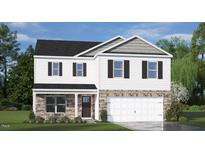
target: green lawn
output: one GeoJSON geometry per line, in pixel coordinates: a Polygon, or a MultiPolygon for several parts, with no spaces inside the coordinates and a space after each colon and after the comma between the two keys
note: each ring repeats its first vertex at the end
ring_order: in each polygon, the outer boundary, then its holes
{"type": "Polygon", "coordinates": [[[185,112],[184,111],[183,116],[187,117],[188,120],[185,122],[181,122],[184,124],[196,126],[203,127],[205,128],[205,112],[185,112]]]}
{"type": "Polygon", "coordinates": [[[28,116],[29,112],[27,111],[0,111],[0,131],[9,131],[7,130],[16,131],[124,131],[128,130],[128,129],[115,124],[110,123],[106,123],[88,124],[89,123],[83,124],[75,124],[71,123],[67,124],[32,124],[24,123],[25,120],[28,120],[28,116]]]}

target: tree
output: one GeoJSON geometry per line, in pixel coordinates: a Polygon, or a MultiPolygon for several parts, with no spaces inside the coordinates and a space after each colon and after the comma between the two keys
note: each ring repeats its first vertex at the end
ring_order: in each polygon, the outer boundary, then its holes
{"type": "Polygon", "coordinates": [[[0,27],[0,67],[1,67],[0,69],[3,74],[3,92],[4,98],[7,98],[7,76],[8,72],[7,72],[9,68],[13,61],[14,60],[17,58],[18,52],[20,50],[19,47],[19,43],[17,41],[17,34],[14,30],[14,32],[11,32],[7,25],[3,24],[1,24],[0,27]]]}
{"type": "Polygon", "coordinates": [[[183,108],[183,104],[187,103],[188,99],[189,101],[190,96],[188,91],[181,83],[177,82],[172,82],[171,87],[171,100],[172,102],[170,108],[167,112],[167,116],[166,114],[167,120],[170,120],[172,118],[176,119],[178,121],[180,117],[182,114],[183,108]]]}
{"type": "Polygon", "coordinates": [[[193,56],[187,56],[179,60],[173,60],[172,65],[172,72],[171,70],[172,77],[172,81],[183,83],[181,84],[186,87],[190,93],[190,94],[192,93],[197,80],[198,66],[194,60],[193,61],[193,56]]]}
{"type": "Polygon", "coordinates": [[[183,40],[179,37],[172,37],[169,39],[162,39],[157,42],[156,45],[173,55],[174,59],[180,59],[187,55],[189,55],[190,51],[188,44],[183,40]]]}
{"type": "Polygon", "coordinates": [[[202,61],[204,59],[205,49],[205,23],[200,23],[197,29],[193,32],[193,36],[191,41],[191,45],[192,53],[196,56],[198,56],[200,53],[202,57],[202,61]]]}
{"type": "Polygon", "coordinates": [[[171,87],[171,96],[172,102],[183,103],[187,103],[187,100],[188,102],[190,96],[189,92],[186,87],[185,87],[179,82],[172,82],[171,87]]]}
{"type": "Polygon", "coordinates": [[[34,50],[32,46],[29,46],[26,51],[27,52],[23,53],[18,57],[16,65],[11,68],[9,72],[8,83],[8,91],[9,97],[11,100],[11,101],[20,105],[25,104],[30,104],[31,106],[32,100],[32,95],[33,77],[33,58],[34,50]]]}

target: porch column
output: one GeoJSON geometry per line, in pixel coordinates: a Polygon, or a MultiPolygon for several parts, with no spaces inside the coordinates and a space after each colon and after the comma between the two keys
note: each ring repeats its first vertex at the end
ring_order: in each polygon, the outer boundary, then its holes
{"type": "Polygon", "coordinates": [[[97,93],[95,103],[95,120],[99,120],[99,93],[97,93]]]}
{"type": "Polygon", "coordinates": [[[75,117],[78,117],[78,94],[75,94],[75,117]]]}
{"type": "Polygon", "coordinates": [[[33,92],[33,111],[35,114],[36,110],[36,94],[37,93],[33,92]]]}

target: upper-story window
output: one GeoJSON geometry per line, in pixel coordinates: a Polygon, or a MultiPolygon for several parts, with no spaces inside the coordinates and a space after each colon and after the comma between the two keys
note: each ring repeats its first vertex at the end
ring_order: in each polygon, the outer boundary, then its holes
{"type": "Polygon", "coordinates": [[[113,72],[114,77],[123,77],[123,61],[114,61],[113,70],[114,74],[113,72]]]}
{"type": "Polygon", "coordinates": [[[148,69],[147,73],[149,74],[147,74],[148,78],[157,78],[157,62],[148,62],[148,69]]]}
{"type": "Polygon", "coordinates": [[[51,63],[53,64],[52,67],[53,70],[52,75],[55,76],[59,76],[59,63],[57,62],[53,62],[55,63],[51,63]]]}
{"type": "Polygon", "coordinates": [[[87,64],[85,63],[73,63],[73,76],[81,77],[85,77],[87,74],[87,64]]]}
{"type": "Polygon", "coordinates": [[[48,76],[62,76],[62,62],[48,62],[48,76]]]}
{"type": "Polygon", "coordinates": [[[81,63],[77,63],[76,66],[76,76],[83,76],[83,64],[81,63]]]}

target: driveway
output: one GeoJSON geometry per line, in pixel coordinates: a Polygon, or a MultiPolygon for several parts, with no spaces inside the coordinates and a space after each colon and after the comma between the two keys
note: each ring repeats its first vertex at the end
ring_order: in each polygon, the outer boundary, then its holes
{"type": "Polygon", "coordinates": [[[167,131],[205,131],[205,128],[202,128],[193,126],[183,125],[178,123],[172,122],[124,122],[120,123],[115,123],[121,126],[125,127],[131,130],[146,131],[164,131],[162,130],[167,131]]]}

